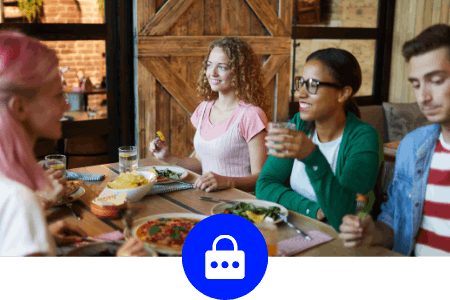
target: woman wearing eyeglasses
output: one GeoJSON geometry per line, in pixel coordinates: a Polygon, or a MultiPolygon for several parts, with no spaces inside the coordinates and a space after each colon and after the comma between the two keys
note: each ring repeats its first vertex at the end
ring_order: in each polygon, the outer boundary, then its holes
{"type": "Polygon", "coordinates": [[[295,84],[299,97],[300,112],[295,115],[291,121],[296,124],[296,130],[284,129],[271,129],[266,139],[266,148],[280,151],[269,156],[257,181],[256,190],[256,198],[272,201],[312,218],[329,222],[337,231],[344,215],[355,213],[356,201],[356,193],[368,194],[373,203],[374,198],[372,190],[376,181],[379,164],[383,158],[382,142],[375,128],[359,120],[360,111],[353,97],[360,87],[362,79],[361,69],[355,57],[350,53],[341,49],[329,48],[314,52],[307,57],[302,77],[295,77],[295,84]]]}

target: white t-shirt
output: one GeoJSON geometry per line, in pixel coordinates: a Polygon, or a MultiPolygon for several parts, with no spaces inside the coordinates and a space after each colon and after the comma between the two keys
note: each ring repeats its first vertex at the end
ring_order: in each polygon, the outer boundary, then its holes
{"type": "MultiPolygon", "coordinates": [[[[309,200],[317,202],[316,194],[312,186],[309,178],[306,172],[304,163],[296,159],[294,162],[291,174],[290,181],[291,188],[296,192],[309,199],[309,200]]],[[[334,175],[336,171],[337,160],[341,142],[342,140],[342,135],[338,138],[330,142],[326,143],[321,143],[318,138],[317,132],[316,130],[312,138],[312,142],[317,145],[324,156],[328,162],[334,175]]]]}
{"type": "Polygon", "coordinates": [[[46,221],[44,217],[42,209],[38,203],[34,192],[25,186],[17,182],[0,175],[0,256],[24,256],[36,253],[40,253],[50,255],[55,255],[56,253],[54,240],[48,231],[46,221]]]}

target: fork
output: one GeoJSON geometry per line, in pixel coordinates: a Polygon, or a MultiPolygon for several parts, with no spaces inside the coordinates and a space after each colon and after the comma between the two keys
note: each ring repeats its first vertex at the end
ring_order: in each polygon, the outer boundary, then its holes
{"type": "Polygon", "coordinates": [[[76,208],[73,208],[72,203],[65,203],[66,206],[70,208],[70,209],[74,215],[78,220],[81,220],[81,215],[78,213],[79,212],[74,209],[76,208]]]}
{"type": "Polygon", "coordinates": [[[282,214],[278,214],[279,217],[290,227],[294,229],[297,233],[301,235],[308,240],[312,240],[306,233],[294,226],[292,223],[288,222],[287,217],[286,215],[282,214]]]}

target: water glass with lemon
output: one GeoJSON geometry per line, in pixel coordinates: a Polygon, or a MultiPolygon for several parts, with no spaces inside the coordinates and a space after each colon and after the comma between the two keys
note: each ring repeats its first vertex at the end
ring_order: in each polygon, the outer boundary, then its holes
{"type": "Polygon", "coordinates": [[[119,171],[122,172],[127,172],[138,169],[138,150],[136,146],[123,146],[118,148],[119,150],[119,171]]]}
{"type": "Polygon", "coordinates": [[[45,168],[47,169],[51,168],[56,170],[60,170],[62,171],[64,176],[66,176],[66,157],[65,155],[57,154],[51,154],[53,155],[49,155],[45,156],[45,168]]]}

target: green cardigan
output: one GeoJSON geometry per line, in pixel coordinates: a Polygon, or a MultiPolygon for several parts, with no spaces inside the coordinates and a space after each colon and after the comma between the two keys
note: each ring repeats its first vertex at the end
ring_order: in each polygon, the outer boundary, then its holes
{"type": "MultiPolygon", "coordinates": [[[[343,217],[347,214],[354,214],[356,207],[356,193],[368,194],[372,204],[374,197],[372,190],[376,182],[379,166],[383,158],[383,145],[379,134],[372,126],[361,121],[353,113],[349,113],[346,122],[337,160],[336,173],[333,173],[326,159],[317,146],[310,156],[302,160],[305,165],[305,169],[317,196],[317,202],[308,199],[285,185],[291,174],[293,166],[294,159],[283,159],[269,156],[261,172],[256,185],[256,198],[278,203],[289,209],[315,219],[318,209],[322,209],[329,223],[338,231],[343,217]]],[[[296,129],[308,133],[305,129],[305,121],[301,120],[298,112],[291,121],[296,124],[296,129]]]]}

